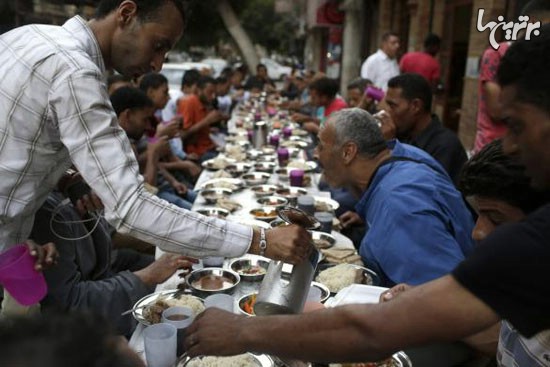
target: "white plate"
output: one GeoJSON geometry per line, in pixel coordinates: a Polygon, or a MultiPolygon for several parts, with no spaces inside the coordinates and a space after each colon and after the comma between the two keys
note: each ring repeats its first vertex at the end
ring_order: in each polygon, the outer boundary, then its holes
{"type": "Polygon", "coordinates": [[[165,290],[158,292],[150,294],[137,301],[133,308],[135,310],[132,312],[133,316],[137,321],[146,326],[150,325],[149,321],[144,317],[143,313],[146,307],[154,304],[157,300],[162,299],[173,299],[177,298],[178,292],[182,295],[185,295],[196,299],[203,303],[205,302],[200,298],[192,295],[182,293],[178,290],[177,289],[173,290],[165,290]]]}
{"type": "Polygon", "coordinates": [[[340,205],[338,202],[332,199],[324,197],[316,196],[314,196],[316,211],[320,211],[322,210],[318,210],[317,206],[320,205],[325,204],[333,211],[338,209],[340,205]]]}
{"type": "Polygon", "coordinates": [[[217,187],[228,188],[234,191],[244,188],[245,183],[242,179],[236,178],[215,178],[207,181],[203,183],[200,187],[200,189],[212,188],[217,187]]]}
{"type": "Polygon", "coordinates": [[[379,298],[381,294],[389,288],[359,284],[353,284],[342,289],[332,298],[327,300],[326,307],[333,307],[351,304],[372,304],[379,303],[379,298]]]}

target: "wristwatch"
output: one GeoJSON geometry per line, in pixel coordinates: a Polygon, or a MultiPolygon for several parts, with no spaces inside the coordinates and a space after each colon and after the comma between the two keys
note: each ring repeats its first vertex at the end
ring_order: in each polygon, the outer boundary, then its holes
{"type": "Polygon", "coordinates": [[[259,255],[261,256],[265,256],[265,253],[267,246],[266,238],[265,229],[261,228],[260,231],[260,238],[259,247],[260,251],[259,255]]]}

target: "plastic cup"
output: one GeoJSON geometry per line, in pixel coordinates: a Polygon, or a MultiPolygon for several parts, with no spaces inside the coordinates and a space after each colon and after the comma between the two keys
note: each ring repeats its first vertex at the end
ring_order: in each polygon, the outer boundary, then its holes
{"type": "Polygon", "coordinates": [[[314,215],[315,209],[315,201],[313,197],[308,195],[302,195],[304,196],[299,196],[297,199],[297,207],[306,213],[310,215],[314,215]]]}
{"type": "Polygon", "coordinates": [[[285,138],[289,138],[292,134],[292,128],[288,127],[284,127],[283,130],[283,135],[285,138]]]}
{"type": "Polygon", "coordinates": [[[331,234],[330,233],[332,232],[333,222],[333,214],[329,212],[318,212],[314,214],[315,218],[321,223],[320,231],[331,234]]]}
{"type": "Polygon", "coordinates": [[[175,365],[177,358],[177,331],[176,327],[168,323],[160,323],[147,327],[144,331],[144,346],[147,365],[149,367],[172,367],[175,365]]]}
{"type": "Polygon", "coordinates": [[[279,145],[279,135],[275,134],[273,135],[271,135],[269,141],[270,145],[272,145],[276,147],[279,145]]]}
{"type": "Polygon", "coordinates": [[[35,258],[30,254],[29,249],[26,245],[20,244],[11,248],[0,255],[0,283],[15,300],[20,304],[24,306],[29,306],[38,303],[47,294],[47,285],[43,274],[35,270],[35,258]]]}
{"type": "Polygon", "coordinates": [[[371,98],[376,101],[379,102],[384,98],[384,94],[385,95],[383,90],[372,86],[368,86],[365,91],[365,95],[370,98],[371,98]]]}
{"type": "Polygon", "coordinates": [[[208,267],[222,267],[225,258],[223,257],[217,257],[211,256],[213,257],[206,257],[202,259],[203,266],[208,267]]]}
{"type": "Polygon", "coordinates": [[[286,166],[289,160],[289,150],[286,148],[282,147],[277,149],[277,154],[279,166],[282,167],[286,166]]]}
{"type": "Polygon", "coordinates": [[[162,323],[166,323],[174,326],[177,330],[177,356],[181,356],[185,351],[184,345],[185,331],[188,326],[193,322],[194,318],[194,314],[192,308],[186,307],[174,306],[176,307],[170,307],[163,311],[161,318],[162,323]]]}
{"type": "Polygon", "coordinates": [[[234,299],[231,295],[225,294],[215,294],[209,296],[205,298],[204,302],[205,308],[210,308],[214,307],[233,313],[234,311],[234,299]]]}
{"type": "Polygon", "coordinates": [[[304,171],[300,169],[294,169],[290,171],[289,176],[290,185],[293,186],[302,187],[303,185],[304,175],[304,171]]]}

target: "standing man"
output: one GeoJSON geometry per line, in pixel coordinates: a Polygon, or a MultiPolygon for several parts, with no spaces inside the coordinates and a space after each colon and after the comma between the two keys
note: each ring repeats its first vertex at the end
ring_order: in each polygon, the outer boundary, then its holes
{"type": "Polygon", "coordinates": [[[430,84],[430,85],[434,91],[440,80],[440,65],[436,58],[435,58],[440,49],[441,41],[440,37],[434,34],[429,34],[424,41],[424,50],[417,52],[408,52],[401,58],[399,66],[402,73],[414,73],[422,75],[430,84]]]}
{"type": "Polygon", "coordinates": [[[30,232],[35,213],[72,162],[101,200],[105,208],[105,218],[119,231],[129,234],[173,252],[196,256],[239,256],[248,251],[259,253],[297,263],[307,256],[310,235],[295,226],[285,231],[272,230],[265,233],[240,225],[202,216],[173,206],[147,192],[125,132],[121,129],[111,105],[104,80],[107,69],[114,69],[127,76],[136,77],[147,72],[160,70],[166,53],[176,43],[183,33],[185,13],[182,0],[149,1],[141,0],[103,0],[98,5],[95,19],[87,22],[78,16],[73,17],[62,26],[28,25],[0,35],[0,75],[4,76],[0,88],[0,224],[0,251],[26,240],[30,232]],[[260,240],[265,235],[267,246],[260,247],[260,240]]]}
{"type": "Polygon", "coordinates": [[[381,41],[382,41],[380,49],[375,53],[368,57],[361,67],[361,77],[372,81],[376,87],[383,89],[385,92],[387,89],[387,81],[400,73],[397,61],[397,55],[400,45],[400,41],[398,35],[392,32],[388,32],[383,35],[381,41]]]}

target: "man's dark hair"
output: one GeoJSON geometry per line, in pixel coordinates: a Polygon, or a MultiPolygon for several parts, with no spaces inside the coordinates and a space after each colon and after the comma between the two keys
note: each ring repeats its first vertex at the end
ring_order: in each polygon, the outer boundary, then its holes
{"type": "Polygon", "coordinates": [[[424,42],[424,48],[428,48],[439,47],[441,43],[441,39],[438,35],[434,34],[428,34],[425,39],[424,42]]]}
{"type": "MultiPolygon", "coordinates": [[[[186,16],[188,16],[187,5],[185,0],[133,0],[137,7],[137,11],[138,19],[142,22],[149,22],[155,20],[159,20],[159,11],[165,4],[172,3],[177,8],[181,15],[184,24],[187,24],[186,20],[186,16]]],[[[101,0],[96,9],[95,18],[100,19],[104,18],[113,11],[117,9],[118,7],[124,0],[101,0]]]]}
{"type": "Polygon", "coordinates": [[[116,342],[117,337],[107,321],[96,315],[81,313],[71,313],[55,314],[49,313],[34,317],[23,317],[7,318],[0,320],[0,366],[50,367],[108,367],[112,366],[125,367],[134,367],[138,364],[121,351],[116,342]]]}
{"type": "Polygon", "coordinates": [[[132,82],[132,78],[121,74],[114,74],[107,77],[107,83],[109,89],[113,84],[121,82],[131,83],[132,82]]]}
{"type": "Polygon", "coordinates": [[[396,32],[390,31],[384,33],[381,38],[382,42],[384,42],[388,41],[389,38],[393,36],[399,38],[399,36],[396,32]]]}
{"type": "Polygon", "coordinates": [[[154,107],[152,100],[147,96],[145,92],[137,88],[133,87],[121,87],[114,92],[110,97],[111,103],[117,115],[117,116],[121,113],[127,109],[137,109],[149,107],[154,107]]]}
{"type": "Polygon", "coordinates": [[[144,75],[140,80],[139,89],[147,93],[148,89],[156,89],[160,87],[165,84],[168,85],[168,80],[164,75],[155,72],[151,72],[144,75]]]}
{"type": "Polygon", "coordinates": [[[339,90],[339,86],[336,80],[326,77],[322,77],[312,82],[309,86],[309,90],[314,90],[320,95],[326,96],[332,99],[335,97],[339,90]]]}
{"type": "Polygon", "coordinates": [[[215,84],[224,84],[228,82],[228,79],[227,78],[223,76],[220,76],[215,79],[215,84]]]}
{"type": "Polygon", "coordinates": [[[480,196],[503,201],[512,206],[519,208],[527,214],[535,210],[550,199],[549,193],[535,190],[530,185],[531,180],[525,173],[525,167],[516,156],[510,156],[503,153],[501,140],[495,140],[487,145],[463,165],[458,185],[464,196],[480,196]]]}
{"type": "Polygon", "coordinates": [[[191,69],[184,72],[184,76],[183,74],[181,85],[182,83],[182,87],[190,87],[198,83],[198,82],[201,77],[201,75],[199,71],[195,69],[191,69]]]}
{"type": "Polygon", "coordinates": [[[203,89],[207,84],[215,84],[215,79],[209,76],[201,76],[198,81],[197,84],[197,86],[199,89],[203,89]]]}
{"type": "Polygon", "coordinates": [[[388,88],[400,88],[402,91],[402,96],[406,99],[410,101],[414,99],[420,99],[423,103],[424,111],[428,112],[431,111],[432,99],[432,90],[427,80],[421,75],[413,73],[406,73],[394,77],[388,81],[388,88]]]}
{"type": "Polygon", "coordinates": [[[358,89],[363,92],[367,86],[367,85],[372,84],[373,84],[371,80],[358,77],[350,82],[347,86],[347,90],[354,89],[358,89]]]}
{"type": "Polygon", "coordinates": [[[516,87],[515,99],[525,103],[531,104],[544,111],[550,114],[550,73],[548,68],[550,64],[550,23],[540,28],[540,35],[535,37],[532,36],[530,40],[519,40],[512,44],[501,60],[497,73],[497,77],[499,82],[502,87],[510,86],[512,85],[516,87]]]}
{"type": "Polygon", "coordinates": [[[519,15],[528,15],[529,17],[538,16],[542,13],[549,13],[550,11],[550,1],[546,0],[531,0],[522,8],[519,15]]]}

